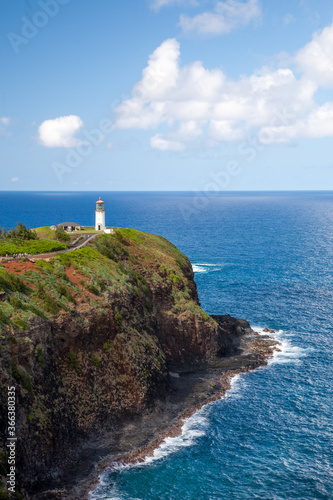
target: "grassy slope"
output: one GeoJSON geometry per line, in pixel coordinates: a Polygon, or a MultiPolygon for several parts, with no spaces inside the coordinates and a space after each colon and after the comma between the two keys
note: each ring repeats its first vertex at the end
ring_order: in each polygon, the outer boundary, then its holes
{"type": "Polygon", "coordinates": [[[16,239],[8,239],[0,240],[0,255],[5,256],[6,254],[10,255],[22,253],[27,253],[31,255],[36,254],[40,254],[54,251],[61,250],[68,248],[67,244],[45,239],[41,240],[23,240],[15,238],[16,239]]]}
{"type": "Polygon", "coordinates": [[[204,312],[191,300],[186,286],[188,282],[181,269],[188,264],[187,258],[173,245],[164,238],[130,229],[121,229],[114,235],[102,235],[88,247],[55,257],[50,262],[38,261],[34,265],[17,267],[12,267],[9,273],[4,266],[0,266],[0,291],[7,292],[7,300],[0,302],[0,331],[15,334],[15,330],[23,330],[28,328],[29,322],[34,316],[47,317],[65,313],[75,308],[88,309],[92,306],[104,309],[109,305],[109,294],[125,294],[127,290],[146,295],[148,313],[150,305],[150,293],[147,285],[147,281],[157,285],[166,281],[170,282],[174,299],[174,308],[180,313],[187,309],[205,317],[204,312]]]}
{"type": "Polygon", "coordinates": [[[41,227],[33,229],[37,234],[38,238],[43,239],[54,239],[55,231],[56,230],[53,230],[49,227],[47,226],[43,226],[45,227],[41,227]]]}

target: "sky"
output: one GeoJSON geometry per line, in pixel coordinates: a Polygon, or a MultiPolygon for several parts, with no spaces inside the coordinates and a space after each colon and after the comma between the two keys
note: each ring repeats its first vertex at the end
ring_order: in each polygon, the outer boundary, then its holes
{"type": "Polygon", "coordinates": [[[329,0],[221,0],[0,0],[0,191],[77,191],[189,191],[202,192],[232,190],[333,190],[333,3],[329,0]]]}

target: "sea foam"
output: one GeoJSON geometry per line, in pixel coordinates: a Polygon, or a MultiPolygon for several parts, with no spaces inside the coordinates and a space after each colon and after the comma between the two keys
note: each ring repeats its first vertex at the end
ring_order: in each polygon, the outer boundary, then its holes
{"type": "Polygon", "coordinates": [[[281,344],[277,346],[278,350],[274,350],[273,356],[268,360],[268,364],[300,364],[303,357],[307,355],[310,349],[306,349],[292,344],[288,338],[292,334],[288,334],[283,330],[278,330],[273,333],[275,334],[264,332],[264,328],[256,326],[252,326],[252,329],[260,335],[268,335],[277,340],[281,344]]]}
{"type": "Polygon", "coordinates": [[[220,271],[223,266],[214,264],[204,263],[195,263],[197,264],[192,264],[193,272],[196,273],[206,273],[216,271],[220,271]]]}

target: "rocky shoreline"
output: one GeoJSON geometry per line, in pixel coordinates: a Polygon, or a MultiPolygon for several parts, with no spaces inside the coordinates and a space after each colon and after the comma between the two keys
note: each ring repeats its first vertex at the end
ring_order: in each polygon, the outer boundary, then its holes
{"type": "MultiPolygon", "coordinates": [[[[72,500],[83,500],[89,498],[89,492],[94,490],[98,486],[100,474],[116,464],[133,464],[143,462],[145,458],[152,455],[166,437],[174,437],[180,434],[184,421],[205,405],[221,398],[230,388],[230,382],[233,376],[267,365],[268,359],[272,357],[274,352],[279,350],[279,342],[267,335],[261,335],[246,327],[246,334],[235,338],[237,345],[234,353],[222,358],[206,366],[190,367],[183,367],[176,372],[171,372],[169,394],[165,400],[157,401],[154,409],[123,424],[116,431],[104,435],[99,442],[99,447],[107,454],[100,460],[95,462],[89,471],[88,458],[80,473],[76,475],[77,484],[73,487],[73,475],[68,481],[63,490],[49,491],[35,497],[36,500],[44,500],[48,498],[72,500]]],[[[246,322],[238,320],[243,327],[246,322]]],[[[273,329],[268,333],[274,333],[273,329]]]]}
{"type": "Polygon", "coordinates": [[[153,453],[166,436],[180,434],[183,421],[197,409],[219,397],[228,389],[230,376],[264,365],[276,346],[272,339],[255,334],[246,321],[228,316],[209,316],[200,306],[191,262],[176,247],[162,237],[124,228],[114,234],[97,237],[86,247],[55,257],[49,261],[22,262],[14,267],[7,263],[0,267],[0,287],[5,294],[0,304],[0,371],[2,382],[0,394],[0,497],[9,500],[6,484],[7,463],[6,448],[6,387],[16,387],[18,449],[16,466],[17,478],[17,492],[25,500],[84,499],[97,484],[99,474],[113,462],[134,463],[153,453]]]}

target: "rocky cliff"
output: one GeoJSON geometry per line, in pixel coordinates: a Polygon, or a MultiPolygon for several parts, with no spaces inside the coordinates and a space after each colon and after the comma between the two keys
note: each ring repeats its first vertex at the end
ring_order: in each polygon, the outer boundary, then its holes
{"type": "Polygon", "coordinates": [[[159,401],[164,401],[170,390],[170,372],[189,367],[202,367],[236,350],[239,338],[249,324],[224,323],[207,315],[200,307],[190,262],[179,250],[164,238],[123,228],[112,235],[99,236],[90,246],[55,257],[49,261],[3,263],[0,267],[0,291],[4,292],[0,303],[1,377],[1,462],[2,486],[0,498],[7,498],[5,483],[7,460],[5,451],[7,420],[7,387],[16,387],[17,454],[16,461],[16,498],[52,498],[47,493],[43,496],[40,492],[61,486],[83,462],[101,457],[107,450],[93,446],[102,434],[113,433],[125,422],[148,411],[159,401]]]}

